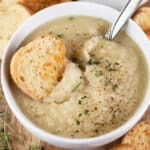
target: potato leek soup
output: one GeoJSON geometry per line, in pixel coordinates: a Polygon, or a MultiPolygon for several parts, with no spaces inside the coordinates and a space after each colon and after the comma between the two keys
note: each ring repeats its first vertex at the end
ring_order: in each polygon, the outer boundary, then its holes
{"type": "Polygon", "coordinates": [[[108,41],[103,38],[110,24],[103,19],[86,16],[67,16],[60,18],[48,22],[37,29],[31,34],[27,38],[23,44],[24,45],[41,35],[55,35],[63,39],[67,50],[65,70],[61,79],[53,89],[49,95],[41,101],[32,100],[32,99],[22,93],[12,82],[13,92],[17,102],[24,113],[32,121],[40,127],[54,134],[67,137],[76,138],[94,137],[108,132],[120,126],[128,120],[134,113],[144,97],[148,80],[148,74],[147,65],[143,55],[138,46],[125,32],[121,31],[114,41],[108,41]]]}

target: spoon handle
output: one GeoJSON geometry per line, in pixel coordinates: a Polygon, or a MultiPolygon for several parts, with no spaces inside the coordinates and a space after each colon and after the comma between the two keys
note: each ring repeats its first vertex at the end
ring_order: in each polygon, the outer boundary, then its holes
{"type": "Polygon", "coordinates": [[[120,30],[126,22],[131,16],[134,12],[142,0],[128,0],[127,4],[121,9],[120,13],[113,23],[112,24],[105,36],[106,39],[111,40],[115,37],[120,30]]]}

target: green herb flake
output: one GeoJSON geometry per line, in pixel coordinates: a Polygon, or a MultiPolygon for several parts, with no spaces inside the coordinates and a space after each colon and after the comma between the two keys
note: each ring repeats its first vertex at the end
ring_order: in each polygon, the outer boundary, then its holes
{"type": "Polygon", "coordinates": [[[64,36],[64,34],[58,34],[56,35],[60,38],[63,38],[64,36]]]}
{"type": "Polygon", "coordinates": [[[96,65],[100,64],[100,61],[95,61],[97,60],[90,59],[87,63],[87,65],[96,65]]]}
{"type": "Polygon", "coordinates": [[[113,68],[108,68],[108,71],[117,71],[117,69],[113,68]]]}
{"type": "Polygon", "coordinates": [[[78,120],[76,120],[76,124],[79,125],[80,125],[80,121],[78,120]]]}
{"type": "Polygon", "coordinates": [[[44,149],[40,146],[35,145],[31,145],[31,150],[42,150],[44,149]]]}
{"type": "Polygon", "coordinates": [[[71,91],[71,92],[75,92],[79,87],[82,83],[81,81],[75,85],[71,91]]]}
{"type": "Polygon", "coordinates": [[[0,117],[4,116],[5,114],[5,112],[0,112],[0,117]]]}
{"type": "Polygon", "coordinates": [[[117,84],[113,84],[112,86],[112,90],[115,91],[116,89],[117,87],[118,89],[118,85],[117,84]]]}
{"type": "Polygon", "coordinates": [[[92,59],[90,59],[87,63],[88,65],[92,65],[92,59]]]}
{"type": "Polygon", "coordinates": [[[84,115],[88,115],[89,111],[88,109],[85,109],[84,113],[86,114],[84,115]]]}
{"type": "MultiPolygon", "coordinates": [[[[111,66],[110,62],[106,67],[106,70],[109,71],[117,71],[117,69],[111,66]]],[[[116,65],[118,65],[117,61],[115,64],[116,65]]]]}
{"type": "Polygon", "coordinates": [[[4,133],[3,138],[6,142],[7,141],[9,140],[9,134],[8,133],[4,133]]]}
{"type": "Polygon", "coordinates": [[[4,131],[5,132],[0,133],[1,143],[3,147],[4,150],[11,150],[11,147],[9,141],[9,133],[8,133],[4,131]]]}
{"type": "Polygon", "coordinates": [[[117,62],[115,62],[115,65],[119,65],[119,63],[117,62]]]}
{"type": "Polygon", "coordinates": [[[82,101],[80,99],[78,103],[81,105],[82,103],[82,101]]]}
{"type": "Polygon", "coordinates": [[[83,97],[80,98],[83,99],[87,98],[87,96],[83,96],[83,97]]]}
{"type": "Polygon", "coordinates": [[[82,115],[82,113],[80,113],[79,116],[80,118],[82,115]]]}

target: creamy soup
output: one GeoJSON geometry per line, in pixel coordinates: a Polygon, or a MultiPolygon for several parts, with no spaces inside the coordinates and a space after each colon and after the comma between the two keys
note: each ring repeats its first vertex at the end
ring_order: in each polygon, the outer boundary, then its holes
{"type": "Polygon", "coordinates": [[[142,53],[139,48],[130,38],[126,33],[121,32],[114,41],[107,41],[102,38],[106,32],[109,26],[109,23],[102,19],[85,16],[69,16],[50,21],[33,32],[25,41],[23,45],[27,43],[40,35],[53,34],[63,38],[67,49],[67,63],[65,71],[61,80],[49,95],[41,102],[36,101],[31,99],[25,95],[12,84],[13,88],[12,89],[17,102],[26,116],[38,126],[54,134],[67,137],[77,138],[92,137],[106,133],[120,126],[130,118],[136,110],[144,97],[148,80],[146,63],[142,53]]]}

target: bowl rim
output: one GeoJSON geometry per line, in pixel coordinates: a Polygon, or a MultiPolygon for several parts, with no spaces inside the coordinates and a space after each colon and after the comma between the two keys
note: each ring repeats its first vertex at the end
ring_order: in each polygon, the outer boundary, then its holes
{"type": "MultiPolygon", "coordinates": [[[[9,106],[17,118],[22,124],[25,128],[26,128],[33,134],[39,137],[40,134],[40,139],[52,144],[58,142],[69,144],[84,144],[96,142],[102,143],[104,144],[109,142],[105,142],[108,141],[110,142],[120,137],[132,128],[139,120],[143,115],[148,107],[150,103],[149,98],[150,100],[150,89],[149,78],[148,81],[148,85],[144,100],[143,101],[140,105],[137,110],[131,118],[122,125],[119,127],[105,134],[101,135],[99,135],[95,137],[76,139],[55,135],[44,130],[40,128],[30,121],[26,115],[24,115],[19,106],[15,101],[11,92],[8,81],[7,76],[8,76],[8,72],[6,68],[7,66],[7,60],[10,59],[8,53],[9,49],[10,50],[11,46],[14,46],[15,42],[15,40],[19,40],[20,39],[16,37],[21,34],[23,30],[30,23],[28,22],[32,22],[33,18],[37,18],[39,16],[43,13],[43,14],[47,11],[51,9],[56,9],[64,7],[73,6],[75,7],[80,5],[80,7],[82,6],[86,7],[90,5],[92,7],[97,7],[109,10],[115,14],[118,14],[118,11],[114,9],[107,6],[102,5],[89,2],[68,2],[66,3],[60,4],[53,6],[47,8],[39,12],[31,17],[21,25],[12,37],[10,41],[5,50],[5,52],[3,56],[1,67],[1,74],[2,88],[4,92],[5,97],[9,106]],[[122,133],[121,135],[119,134],[122,133]]],[[[150,43],[145,35],[141,29],[130,19],[128,23],[129,26],[134,26],[139,33],[144,39],[146,45],[150,50],[150,43]]],[[[150,62],[146,56],[144,55],[145,58],[148,64],[148,72],[149,74],[149,70],[150,62]]],[[[150,56],[150,52],[147,52],[149,56],[150,56]]],[[[22,41],[24,40],[23,38],[22,41]]]]}

